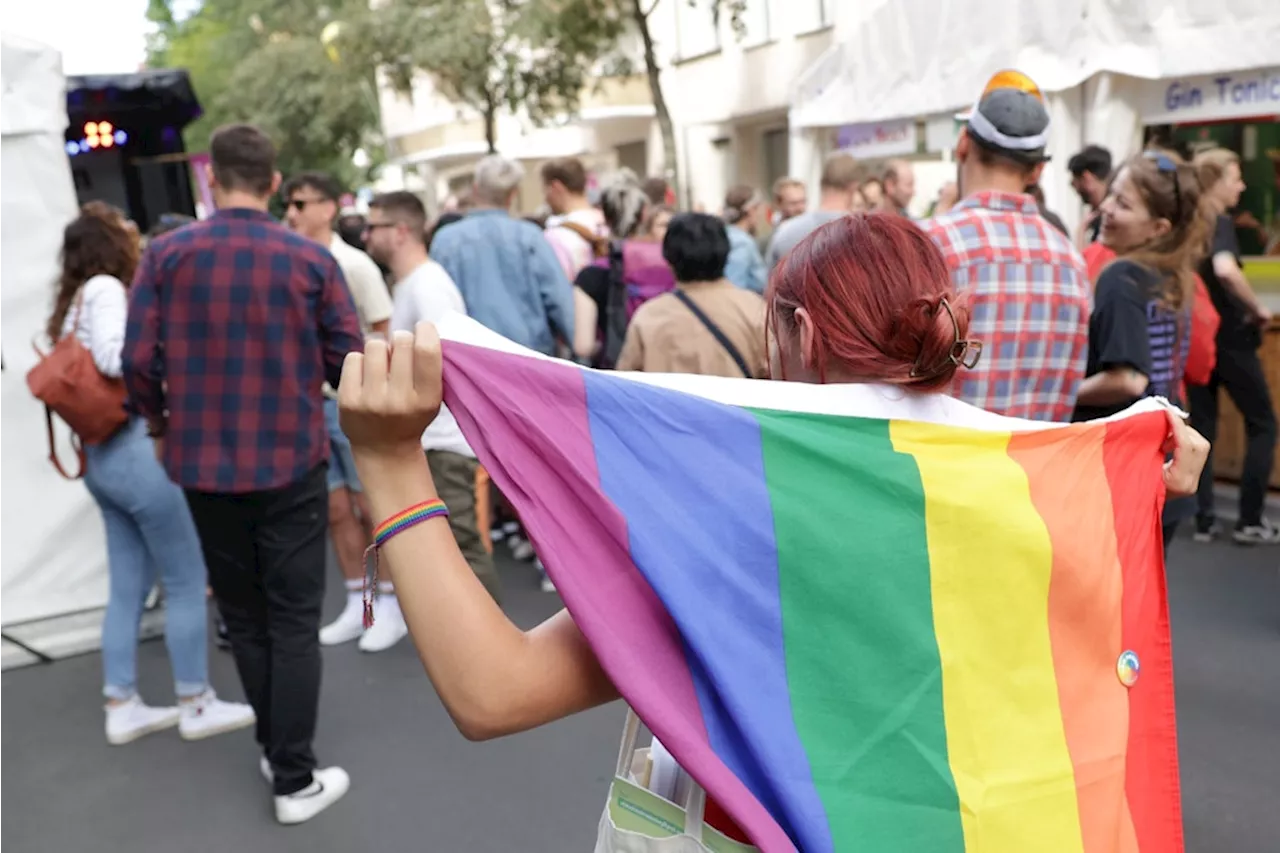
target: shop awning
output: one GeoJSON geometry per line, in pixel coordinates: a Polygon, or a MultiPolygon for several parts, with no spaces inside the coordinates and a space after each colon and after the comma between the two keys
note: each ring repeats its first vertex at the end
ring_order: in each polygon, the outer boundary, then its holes
{"type": "Polygon", "coordinates": [[[1016,5],[989,0],[881,0],[859,5],[847,37],[815,63],[799,81],[789,116],[792,127],[834,127],[933,115],[967,106],[995,70],[1013,66],[1031,75],[1048,93],[1068,90],[1101,71],[1151,80],[1273,66],[1280,37],[1280,5],[1268,0],[1216,0],[1211,4],[1190,4],[1167,0],[1024,0],[1016,5]]]}

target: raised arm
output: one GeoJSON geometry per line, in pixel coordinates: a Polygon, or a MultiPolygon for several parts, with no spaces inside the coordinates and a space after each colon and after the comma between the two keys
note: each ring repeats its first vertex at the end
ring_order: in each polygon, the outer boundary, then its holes
{"type": "MultiPolygon", "coordinates": [[[[425,670],[459,730],[472,741],[527,730],[617,698],[617,692],[566,610],[526,633],[511,622],[486,591],[461,555],[445,518],[433,518],[396,535],[381,549],[381,567],[395,583],[398,600],[425,670]]],[[[389,368],[386,343],[369,341],[365,354],[348,355],[339,389],[342,428],[351,441],[353,453],[376,522],[438,495],[420,447],[420,436],[438,412],[442,396],[440,341],[432,324],[421,323],[414,334],[394,331],[389,368]]]]}
{"type": "Polygon", "coordinates": [[[121,353],[121,373],[133,405],[149,425],[149,432],[154,436],[163,436],[167,425],[164,386],[166,371],[164,352],[164,330],[160,293],[160,263],[155,252],[148,249],[141,258],[129,296],[125,337],[121,353]]]}

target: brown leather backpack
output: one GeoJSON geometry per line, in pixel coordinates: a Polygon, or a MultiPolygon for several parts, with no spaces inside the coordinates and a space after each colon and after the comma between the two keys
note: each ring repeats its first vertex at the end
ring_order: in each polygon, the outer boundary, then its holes
{"type": "Polygon", "coordinates": [[[64,478],[71,480],[83,478],[85,466],[84,444],[99,444],[113,436],[129,418],[125,409],[126,391],[122,380],[104,376],[98,369],[89,351],[81,345],[74,333],[83,302],[83,289],[75,302],[71,331],[60,338],[48,354],[32,343],[40,362],[27,374],[26,380],[31,393],[45,405],[48,437],[51,462],[64,478]],[[55,413],[69,425],[73,433],[72,446],[79,458],[79,472],[73,476],[65,470],[57,455],[53,422],[55,413]]]}

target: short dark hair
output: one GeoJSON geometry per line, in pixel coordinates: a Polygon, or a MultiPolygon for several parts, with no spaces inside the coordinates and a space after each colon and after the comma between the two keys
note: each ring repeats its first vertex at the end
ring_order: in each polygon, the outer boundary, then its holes
{"type": "Polygon", "coordinates": [[[581,161],[575,157],[565,157],[547,161],[541,168],[541,177],[544,184],[549,184],[553,181],[558,181],[571,193],[578,195],[585,193],[587,185],[587,173],[581,161]]]}
{"type": "Polygon", "coordinates": [[[662,246],[663,256],[674,272],[677,281],[685,282],[713,281],[722,278],[730,249],[725,223],[720,218],[704,213],[680,213],[671,218],[662,246]]]}
{"type": "Polygon", "coordinates": [[[1110,177],[1112,170],[1112,155],[1107,149],[1097,145],[1088,145],[1068,160],[1068,169],[1072,176],[1077,178],[1088,172],[1105,181],[1110,177]]]}
{"type": "Polygon", "coordinates": [[[377,195],[370,203],[370,208],[384,211],[392,219],[398,223],[406,225],[411,234],[415,235],[425,246],[427,239],[426,230],[427,220],[425,208],[421,200],[411,192],[400,190],[377,195]]]}
{"type": "Polygon", "coordinates": [[[341,185],[330,174],[315,171],[301,173],[290,177],[285,183],[282,190],[282,196],[287,201],[298,189],[311,189],[318,193],[327,201],[339,202],[343,191],[341,185]]]}
{"type": "Polygon", "coordinates": [[[822,169],[820,185],[822,189],[841,191],[849,191],[858,186],[860,177],[863,171],[854,157],[846,152],[835,152],[827,157],[822,169]]]}
{"type": "Polygon", "coordinates": [[[209,147],[211,167],[215,178],[224,189],[247,191],[264,198],[270,194],[274,178],[277,152],[275,146],[267,135],[255,126],[247,124],[233,124],[219,127],[212,134],[209,147]]]}
{"type": "Polygon", "coordinates": [[[641,188],[649,200],[652,205],[662,205],[667,203],[667,194],[669,189],[669,185],[665,178],[657,176],[652,176],[644,180],[641,184],[641,188]]]}

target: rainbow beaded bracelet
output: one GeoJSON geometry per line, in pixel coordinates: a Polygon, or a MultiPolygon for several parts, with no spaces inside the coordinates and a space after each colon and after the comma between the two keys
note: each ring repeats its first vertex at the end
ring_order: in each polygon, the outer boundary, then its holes
{"type": "Polygon", "coordinates": [[[363,603],[363,622],[366,629],[370,628],[374,623],[373,605],[378,593],[378,574],[380,549],[392,538],[405,530],[432,518],[450,515],[447,507],[441,499],[433,499],[411,506],[388,518],[376,526],[373,531],[373,542],[366,550],[364,556],[365,569],[362,595],[363,603]]]}

